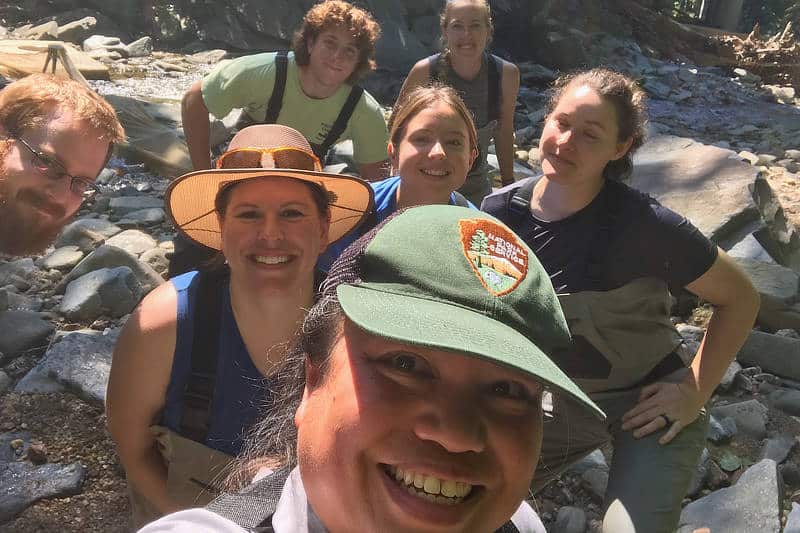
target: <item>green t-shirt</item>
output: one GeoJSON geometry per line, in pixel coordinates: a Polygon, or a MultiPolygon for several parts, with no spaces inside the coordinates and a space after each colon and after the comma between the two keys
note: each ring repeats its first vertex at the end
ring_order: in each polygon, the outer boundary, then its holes
{"type": "MultiPolygon", "coordinates": [[[[241,108],[256,122],[264,121],[268,102],[274,86],[276,52],[246,56],[223,62],[202,80],[202,95],[208,110],[217,117],[222,118],[235,108],[241,108]]],[[[323,99],[316,99],[306,96],[300,85],[297,66],[294,60],[294,54],[290,53],[282,107],[276,123],[294,128],[304,135],[312,144],[322,144],[351,91],[351,85],[343,84],[334,95],[323,99]]],[[[355,161],[360,164],[368,164],[385,160],[387,156],[388,130],[381,108],[375,99],[365,91],[355,108],[346,128],[339,140],[352,139],[355,161]]]]}

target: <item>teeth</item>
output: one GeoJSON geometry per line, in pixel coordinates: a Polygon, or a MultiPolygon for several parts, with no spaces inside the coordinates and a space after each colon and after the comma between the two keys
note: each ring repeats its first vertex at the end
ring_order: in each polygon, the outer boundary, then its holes
{"type": "Polygon", "coordinates": [[[423,170],[424,173],[430,175],[439,176],[443,176],[447,175],[448,172],[443,170],[423,170]]]}
{"type": "Polygon", "coordinates": [[[268,264],[272,265],[285,263],[289,261],[289,256],[273,256],[269,257],[263,256],[255,256],[254,258],[256,262],[264,264],[268,264]]]}
{"type": "Polygon", "coordinates": [[[409,493],[438,504],[453,505],[462,501],[472,491],[472,485],[454,480],[446,480],[412,471],[390,466],[389,471],[392,476],[403,485],[409,493]]]}

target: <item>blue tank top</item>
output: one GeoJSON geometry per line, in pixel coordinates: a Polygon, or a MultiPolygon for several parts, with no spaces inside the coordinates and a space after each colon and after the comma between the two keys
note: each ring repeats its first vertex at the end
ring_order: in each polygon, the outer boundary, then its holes
{"type": "MultiPolygon", "coordinates": [[[[241,450],[244,435],[257,419],[259,410],[269,398],[269,389],[266,380],[253,363],[239,331],[232,311],[227,279],[222,301],[215,391],[212,403],[209,430],[204,443],[208,447],[236,456],[241,450]]],[[[199,277],[196,270],[176,277],[171,280],[177,291],[177,319],[176,344],[171,374],[162,415],[162,424],[174,431],[179,432],[183,408],[183,394],[191,369],[191,356],[199,277]]]]}

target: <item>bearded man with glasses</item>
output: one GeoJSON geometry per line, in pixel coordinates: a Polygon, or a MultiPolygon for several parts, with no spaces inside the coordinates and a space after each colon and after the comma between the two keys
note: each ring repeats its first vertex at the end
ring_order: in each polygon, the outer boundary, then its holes
{"type": "Polygon", "coordinates": [[[79,208],[84,199],[95,191],[94,181],[108,160],[114,144],[124,139],[124,132],[112,107],[98,95],[77,81],[61,79],[45,74],[35,74],[10,84],[0,91],[0,254],[23,255],[39,252],[48,246],[79,208]]]}

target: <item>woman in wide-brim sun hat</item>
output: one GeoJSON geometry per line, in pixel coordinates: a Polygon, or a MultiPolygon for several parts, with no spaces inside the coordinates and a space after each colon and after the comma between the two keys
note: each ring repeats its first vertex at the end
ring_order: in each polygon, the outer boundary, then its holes
{"type": "Polygon", "coordinates": [[[324,172],[306,139],[294,129],[277,125],[257,125],[240,130],[213,169],[189,173],[176,179],[164,194],[167,211],[177,231],[193,241],[218,252],[223,260],[214,266],[178,276],[148,294],[126,324],[115,350],[108,391],[108,425],[128,477],[136,526],[176,509],[205,504],[214,496],[230,458],[240,452],[243,437],[261,407],[270,403],[268,380],[271,369],[282,360],[284,346],[297,334],[298,327],[316,298],[315,263],[325,247],[358,227],[374,208],[373,192],[367,183],[357,178],[324,172]]]}

